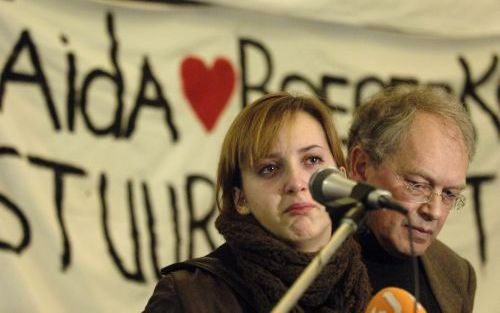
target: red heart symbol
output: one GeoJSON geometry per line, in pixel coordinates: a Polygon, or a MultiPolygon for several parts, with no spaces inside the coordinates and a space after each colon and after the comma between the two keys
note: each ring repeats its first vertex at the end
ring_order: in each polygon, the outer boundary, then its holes
{"type": "Polygon", "coordinates": [[[184,59],[182,63],[181,71],[184,95],[185,95],[194,111],[203,124],[206,130],[211,131],[221,113],[226,106],[234,88],[235,82],[235,73],[231,64],[227,59],[219,57],[215,61],[212,68],[208,68],[201,59],[192,56],[184,59]]]}

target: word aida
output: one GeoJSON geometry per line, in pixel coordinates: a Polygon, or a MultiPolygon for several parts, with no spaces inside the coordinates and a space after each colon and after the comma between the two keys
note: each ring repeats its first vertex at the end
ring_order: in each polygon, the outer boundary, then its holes
{"type": "MultiPolygon", "coordinates": [[[[216,60],[212,69],[208,68],[201,59],[191,55],[185,55],[177,66],[179,76],[175,86],[182,85],[186,100],[205,129],[211,131],[234,91],[236,82],[241,81],[240,91],[241,107],[249,103],[252,96],[259,96],[268,92],[278,90],[291,90],[298,86],[325,100],[332,111],[348,115],[352,107],[358,106],[364,96],[368,93],[392,84],[405,83],[435,85],[442,86],[459,97],[468,105],[475,105],[487,115],[500,133],[500,119],[493,109],[500,100],[500,93],[489,95],[483,94],[481,88],[491,83],[500,84],[495,75],[498,70],[498,56],[493,53],[491,63],[481,71],[472,68],[467,59],[458,53],[458,70],[463,76],[462,90],[453,90],[450,83],[446,81],[434,80],[423,81],[410,73],[406,75],[384,75],[370,74],[353,79],[344,75],[328,73],[315,77],[299,72],[285,72],[282,77],[275,77],[275,65],[278,61],[273,58],[273,51],[264,43],[255,39],[238,38],[238,52],[239,69],[231,63],[231,57],[224,57],[224,50],[216,60]],[[339,103],[330,96],[339,92],[352,95],[351,99],[352,103],[339,103]],[[250,76],[252,67],[264,67],[258,78],[250,76]],[[492,97],[497,101],[490,104],[492,97]]],[[[164,87],[156,73],[163,70],[154,70],[152,57],[144,54],[138,72],[141,76],[131,80],[139,82],[139,86],[133,88],[138,91],[133,99],[126,98],[131,93],[125,83],[126,79],[120,60],[120,44],[115,28],[113,15],[109,12],[106,17],[106,31],[109,38],[109,69],[99,67],[88,70],[86,75],[79,77],[81,70],[77,65],[78,51],[72,51],[66,48],[66,86],[65,118],[62,119],[59,106],[55,102],[52,88],[46,71],[44,57],[39,51],[37,42],[28,29],[22,31],[10,54],[6,56],[0,79],[0,111],[3,108],[7,87],[16,83],[40,88],[52,127],[56,131],[66,130],[70,132],[76,132],[77,118],[81,119],[87,130],[97,136],[113,136],[117,138],[130,138],[134,133],[138,124],[140,113],[145,108],[157,110],[163,115],[165,127],[172,142],[177,143],[181,135],[175,114],[164,87]],[[92,115],[92,108],[104,105],[101,101],[91,101],[92,90],[99,87],[99,83],[113,86],[106,89],[110,96],[105,99],[113,99],[113,104],[104,103],[114,107],[106,125],[100,125],[92,115]],[[24,71],[16,70],[16,65],[23,62],[23,55],[29,59],[24,60],[30,70],[24,71]],[[77,86],[77,81],[82,81],[81,86],[77,86]],[[127,109],[127,104],[134,106],[127,109]],[[128,116],[124,112],[131,112],[128,116]]],[[[69,40],[65,35],[59,35],[63,44],[66,47],[69,40]]],[[[161,60],[166,64],[171,60],[161,60]]]]}

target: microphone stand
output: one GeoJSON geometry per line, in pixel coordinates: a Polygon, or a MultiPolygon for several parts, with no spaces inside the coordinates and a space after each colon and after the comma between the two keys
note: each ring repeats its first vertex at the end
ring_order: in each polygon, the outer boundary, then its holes
{"type": "MultiPolygon", "coordinates": [[[[344,198],[335,202],[340,205],[340,209],[347,212],[342,219],[339,226],[332,236],[328,243],[322,248],[289,289],[270,313],[285,313],[290,311],[295,305],[299,299],[318,275],[345,240],[353,233],[357,230],[358,224],[365,215],[365,209],[362,203],[351,198],[344,198]],[[341,200],[348,201],[343,204],[341,200]]],[[[331,212],[334,210],[328,210],[331,212]]]]}

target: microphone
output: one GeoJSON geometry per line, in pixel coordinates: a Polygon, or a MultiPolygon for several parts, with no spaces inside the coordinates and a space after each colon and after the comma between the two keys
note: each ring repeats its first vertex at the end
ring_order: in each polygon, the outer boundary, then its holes
{"type": "Polygon", "coordinates": [[[314,199],[319,202],[327,206],[335,206],[335,201],[342,198],[350,197],[363,203],[367,210],[371,210],[383,208],[388,208],[405,214],[409,211],[397,203],[392,199],[392,195],[389,191],[378,189],[368,184],[355,182],[344,177],[338,169],[332,167],[328,167],[317,170],[311,177],[309,183],[309,188],[314,199]]]}
{"type": "Polygon", "coordinates": [[[403,289],[395,287],[387,287],[382,289],[378,292],[375,295],[370,301],[364,313],[382,313],[380,312],[389,313],[428,313],[423,306],[415,300],[415,299],[410,293],[403,289]]]}

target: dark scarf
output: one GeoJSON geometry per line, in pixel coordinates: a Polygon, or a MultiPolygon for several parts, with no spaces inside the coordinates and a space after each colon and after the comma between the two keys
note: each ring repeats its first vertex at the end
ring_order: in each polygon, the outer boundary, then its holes
{"type": "MultiPolygon", "coordinates": [[[[275,306],[314,257],[314,254],[300,252],[292,248],[266,231],[252,216],[221,215],[217,218],[216,227],[223,236],[235,255],[238,269],[243,277],[252,293],[260,312],[269,312],[275,306]]],[[[291,312],[297,313],[306,312],[347,312],[351,313],[363,312],[369,299],[371,290],[366,270],[361,261],[359,245],[350,237],[341,247],[304,294],[291,312]]]]}

